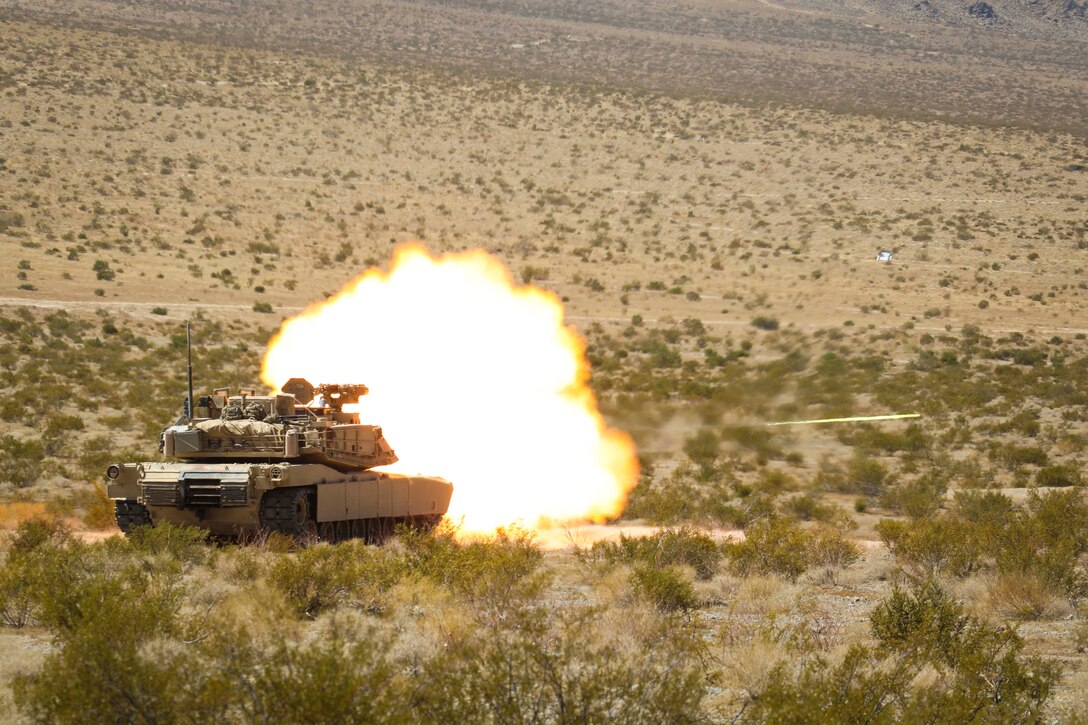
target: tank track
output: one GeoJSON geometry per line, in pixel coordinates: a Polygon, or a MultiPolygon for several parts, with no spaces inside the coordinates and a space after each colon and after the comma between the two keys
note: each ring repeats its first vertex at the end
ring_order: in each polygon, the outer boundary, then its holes
{"type": "Polygon", "coordinates": [[[275,531],[306,540],[334,543],[359,538],[370,544],[380,544],[394,535],[397,525],[404,525],[424,531],[428,531],[436,527],[442,519],[442,515],[406,517],[388,517],[316,523],[316,489],[311,486],[281,488],[268,491],[262,496],[259,512],[261,526],[266,531],[275,531]]]}
{"type": "Polygon", "coordinates": [[[263,496],[260,504],[259,515],[261,524],[266,530],[275,531],[294,536],[316,534],[315,507],[316,492],[313,487],[291,487],[269,490],[263,496]]]}
{"type": "Polygon", "coordinates": [[[126,535],[136,528],[143,526],[149,526],[153,525],[148,509],[143,505],[134,501],[119,500],[115,502],[115,518],[119,529],[126,535]]]}

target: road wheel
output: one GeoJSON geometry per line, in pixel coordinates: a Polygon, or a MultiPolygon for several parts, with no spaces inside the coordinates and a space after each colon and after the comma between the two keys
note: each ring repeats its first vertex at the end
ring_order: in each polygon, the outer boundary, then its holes
{"type": "Polygon", "coordinates": [[[316,492],[310,487],[293,487],[276,489],[265,492],[260,505],[260,519],[262,527],[272,531],[276,531],[293,536],[304,535],[314,531],[314,501],[316,492]]]}
{"type": "Polygon", "coordinates": [[[118,527],[126,535],[136,528],[142,526],[149,526],[153,525],[148,509],[143,505],[133,501],[115,501],[115,516],[118,527]]]}

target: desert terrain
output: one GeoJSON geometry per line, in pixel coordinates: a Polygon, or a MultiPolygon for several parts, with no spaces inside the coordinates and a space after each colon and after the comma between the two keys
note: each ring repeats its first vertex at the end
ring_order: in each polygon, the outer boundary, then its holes
{"type": "Polygon", "coordinates": [[[1082,489],[1088,452],[1088,68],[1083,5],[953,3],[687,2],[283,3],[0,2],[0,524],[11,533],[0,578],[0,667],[6,720],[260,720],[278,713],[286,720],[656,721],[897,720],[1073,721],[1085,710],[1088,523],[1082,489]],[[437,254],[483,248],[503,261],[516,281],[555,292],[587,346],[592,386],[608,421],[637,442],[642,475],[617,521],[532,535],[516,527],[485,538],[409,534],[382,549],[351,542],[295,550],[282,540],[213,548],[185,529],[120,540],[101,483],[108,462],[157,458],[158,431],[176,419],[185,390],[184,321],[193,322],[197,386],[257,385],[263,349],[283,319],[328,296],[411,240],[437,254]],[[916,413],[902,421],[767,427],[767,422],[916,413]],[[805,698],[822,690],[842,693],[836,701],[805,698]],[[182,687],[177,672],[206,672],[182,687]],[[365,706],[357,693],[389,693],[365,706]],[[425,677],[443,697],[419,693],[425,677]]]}

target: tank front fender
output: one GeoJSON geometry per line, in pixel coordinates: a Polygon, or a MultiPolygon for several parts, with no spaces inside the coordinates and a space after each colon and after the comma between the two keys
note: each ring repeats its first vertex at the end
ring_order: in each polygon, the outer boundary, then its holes
{"type": "Polygon", "coordinates": [[[113,500],[135,500],[140,496],[139,475],[140,464],[134,463],[126,464],[111,464],[107,470],[107,497],[113,500]]]}

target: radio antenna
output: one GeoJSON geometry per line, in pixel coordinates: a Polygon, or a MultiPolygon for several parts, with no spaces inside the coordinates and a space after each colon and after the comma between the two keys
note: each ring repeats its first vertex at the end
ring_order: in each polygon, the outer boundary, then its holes
{"type": "Polygon", "coordinates": [[[186,339],[188,363],[188,394],[186,402],[186,415],[190,422],[193,420],[194,412],[193,373],[191,349],[190,326],[190,322],[186,320],[186,339]]]}

